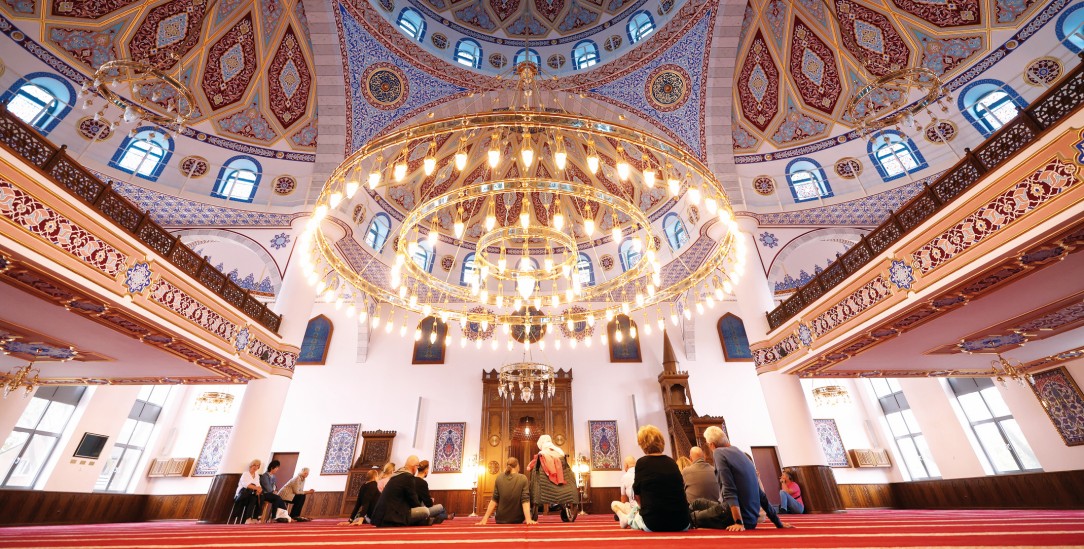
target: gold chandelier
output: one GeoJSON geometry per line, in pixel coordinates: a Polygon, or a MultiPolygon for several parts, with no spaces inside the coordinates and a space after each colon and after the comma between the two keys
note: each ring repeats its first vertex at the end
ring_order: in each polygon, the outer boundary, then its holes
{"type": "Polygon", "coordinates": [[[856,125],[860,134],[864,137],[891,127],[903,133],[909,128],[919,132],[923,128],[922,117],[928,118],[927,124],[934,124],[939,120],[931,109],[936,105],[946,114],[951,98],[945,84],[935,72],[922,66],[895,70],[877,78],[871,78],[852,93],[845,111],[845,116],[856,125]]]}
{"type": "Polygon", "coordinates": [[[499,325],[516,341],[544,346],[542,338],[549,326],[565,326],[569,332],[640,311],[661,329],[667,311],[675,324],[679,315],[724,299],[744,268],[744,242],[738,238],[730,202],[718,180],[698,158],[669,141],[630,126],[572,113],[561,106],[560,93],[543,89],[536,64],[526,61],[515,67],[516,78],[508,87],[494,91],[493,109],[434,120],[428,119],[376,137],[341,163],[325,184],[301,242],[302,264],[309,281],[327,302],[348,303],[363,321],[373,304],[372,325],[391,333],[399,311],[399,334],[407,334],[407,312],[459,324],[465,330],[486,332],[499,325]],[[382,202],[409,194],[401,224],[387,236],[391,246],[383,255],[391,268],[378,272],[372,268],[381,255],[358,265],[357,254],[349,258],[328,232],[327,216],[344,216],[368,197],[382,202]],[[692,262],[677,252],[666,254],[659,244],[668,237],[651,225],[663,208],[682,204],[707,211],[709,225],[720,224],[719,236],[692,262]],[[623,270],[613,276],[590,276],[580,266],[580,256],[601,245],[618,246],[629,247],[622,259],[623,270]],[[432,273],[432,264],[417,259],[444,245],[451,245],[457,262],[472,254],[463,282],[432,273]],[[663,277],[667,255],[681,273],[663,277]]]}
{"type": "Polygon", "coordinates": [[[821,407],[833,407],[850,403],[851,398],[848,392],[843,386],[835,384],[825,385],[826,386],[815,387],[812,389],[815,405],[821,407]]]}
{"type": "MultiPolygon", "coordinates": [[[[507,364],[501,367],[498,374],[498,395],[514,400],[518,397],[527,404],[536,398],[535,394],[537,388],[537,398],[540,400],[554,395],[556,390],[555,373],[552,367],[543,363],[525,360],[520,362],[507,364]]],[[[529,426],[526,432],[529,436],[529,426]]]]}
{"type": "Polygon", "coordinates": [[[195,401],[195,409],[203,412],[219,414],[229,412],[235,397],[231,393],[209,391],[200,394],[195,401]]]}
{"type": "MultiPolygon", "coordinates": [[[[83,100],[83,109],[94,107],[93,94],[105,100],[105,108],[95,114],[95,121],[105,117],[106,108],[113,105],[122,111],[121,118],[112,124],[115,128],[122,119],[127,124],[150,123],[179,133],[197,113],[197,103],[194,95],[178,77],[171,75],[163,68],[146,61],[127,59],[115,59],[104,63],[96,70],[91,80],[84,82],[80,95],[83,100]],[[131,99],[126,99],[119,94],[118,89],[129,92],[131,99]]],[[[179,58],[174,52],[164,58],[163,63],[175,63],[180,73],[179,58]]]]}
{"type": "Polygon", "coordinates": [[[997,358],[991,361],[991,370],[990,375],[999,383],[1004,387],[1006,384],[1006,376],[1010,379],[1014,380],[1022,386],[1026,386],[1026,381],[1030,381],[1030,375],[1025,372],[1023,364],[1019,361],[1011,362],[1005,358],[1000,353],[996,353],[997,358]]]}
{"type": "Polygon", "coordinates": [[[32,360],[28,364],[20,368],[15,368],[8,373],[7,378],[3,383],[2,396],[6,399],[9,394],[21,388],[24,390],[23,397],[25,398],[31,395],[36,388],[40,383],[40,369],[35,367],[32,360]]]}

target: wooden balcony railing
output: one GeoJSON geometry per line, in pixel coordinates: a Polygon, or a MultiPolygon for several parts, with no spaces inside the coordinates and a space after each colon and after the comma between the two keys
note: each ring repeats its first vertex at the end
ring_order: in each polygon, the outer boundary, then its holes
{"type": "Polygon", "coordinates": [[[998,167],[1034,142],[1047,130],[1072,114],[1084,103],[1084,62],[1077,67],[974,150],[966,149],[966,156],[932,183],[925,185],[923,190],[893,213],[880,225],[774,309],[766,314],[770,329],[776,329],[811,305],[819,298],[840,284],[886,250],[893,244],[982,180],[984,175],[998,167]]]}
{"type": "Polygon", "coordinates": [[[126,231],[157,254],[200,283],[255,322],[277,333],[281,323],[281,315],[276,314],[166,230],[150,219],[148,215],[66,154],[66,146],[57,147],[33,128],[7,111],[6,107],[0,104],[0,146],[37,168],[53,182],[126,231]]]}

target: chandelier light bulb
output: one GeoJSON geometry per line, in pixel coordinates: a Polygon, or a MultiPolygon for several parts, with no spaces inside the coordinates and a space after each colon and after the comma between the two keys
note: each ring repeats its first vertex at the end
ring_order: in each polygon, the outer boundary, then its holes
{"type": "Polygon", "coordinates": [[[703,314],[705,309],[704,308],[703,304],[698,301],[695,306],[698,315],[702,315],[703,314]]]}
{"type": "Polygon", "coordinates": [[[593,314],[588,314],[587,318],[587,322],[590,327],[594,327],[595,323],[595,318],[593,314]]]}
{"type": "Polygon", "coordinates": [[[692,314],[691,309],[687,306],[686,306],[683,311],[683,316],[684,316],[686,320],[691,320],[692,314]]]}
{"type": "Polygon", "coordinates": [[[374,170],[369,173],[368,178],[368,182],[370,189],[375,189],[379,185],[381,178],[381,173],[374,168],[374,170]]]}
{"type": "Polygon", "coordinates": [[[567,165],[567,154],[564,150],[556,152],[554,158],[555,164],[558,170],[564,170],[567,165]]]}
{"type": "Polygon", "coordinates": [[[399,295],[400,299],[405,299],[407,290],[406,286],[400,286],[399,289],[399,295]]]}
{"type": "Polygon", "coordinates": [[[356,194],[360,186],[360,182],[355,172],[354,176],[347,180],[345,187],[346,195],[348,199],[352,199],[356,194]]]}
{"type": "Polygon", "coordinates": [[[432,157],[426,157],[423,161],[423,169],[426,176],[432,175],[435,170],[436,164],[436,159],[432,157]]]}
{"type": "Polygon", "coordinates": [[[488,299],[489,295],[487,289],[482,289],[480,292],[479,298],[482,303],[488,304],[488,299]]]}
{"type": "Polygon", "coordinates": [[[343,193],[338,191],[329,194],[329,205],[331,209],[337,208],[339,204],[341,204],[343,197],[343,193]]]}
{"type": "Polygon", "coordinates": [[[628,315],[630,311],[630,306],[628,302],[623,302],[621,305],[622,310],[623,314],[628,315]]]}
{"type": "Polygon", "coordinates": [[[560,302],[560,297],[556,294],[555,294],[551,296],[551,306],[555,307],[559,306],[560,302]]]}
{"type": "Polygon", "coordinates": [[[422,333],[420,327],[416,328],[414,338],[415,341],[420,341],[421,339],[422,333]]]}
{"type": "Polygon", "coordinates": [[[672,325],[677,326],[678,324],[678,318],[677,314],[673,313],[670,316],[670,318],[672,325]]]}
{"type": "MultiPolygon", "coordinates": [[[[425,303],[422,309],[423,316],[427,317],[432,314],[432,307],[429,303],[425,303]]],[[[446,313],[441,313],[442,320],[446,322],[446,313]]]]}
{"type": "Polygon", "coordinates": [[[393,330],[393,320],[388,319],[390,320],[385,324],[385,332],[390,334],[393,330]]]}
{"type": "Polygon", "coordinates": [[[644,180],[645,186],[649,188],[653,188],[655,184],[656,180],[656,171],[649,169],[643,171],[644,180]]]}
{"type": "Polygon", "coordinates": [[[465,228],[463,220],[458,220],[454,222],[453,229],[456,239],[462,238],[465,228]]]}
{"type": "Polygon", "coordinates": [[[699,187],[694,186],[690,186],[688,193],[690,202],[695,205],[699,204],[701,200],[701,191],[699,187]]]}
{"type": "Polygon", "coordinates": [[[563,230],[565,219],[563,214],[559,210],[553,217],[553,227],[559,231],[563,230]]]}
{"type": "Polygon", "coordinates": [[[566,302],[570,303],[573,301],[574,297],[574,293],[573,289],[571,287],[567,288],[566,287],[565,296],[566,302]]]}
{"type": "Polygon", "coordinates": [[[552,271],[554,267],[554,261],[552,255],[548,254],[544,259],[544,270],[548,272],[552,271]]]}
{"type": "Polygon", "coordinates": [[[312,218],[318,222],[323,220],[327,215],[329,210],[327,205],[321,204],[315,208],[313,213],[312,218]]]}
{"type": "Polygon", "coordinates": [[[589,170],[593,175],[597,173],[599,169],[600,165],[600,159],[596,154],[592,154],[587,157],[587,163],[589,170]]]}
{"type": "Polygon", "coordinates": [[[434,246],[437,242],[439,238],[439,234],[435,228],[431,228],[427,234],[426,238],[430,246],[434,246]]]}
{"type": "Polygon", "coordinates": [[[623,160],[618,161],[616,165],[619,178],[623,181],[628,180],[630,173],[630,166],[627,162],[623,160]]]}
{"type": "Polygon", "coordinates": [[[534,300],[535,308],[541,308],[542,306],[542,297],[540,296],[535,296],[534,300]]]}
{"type": "Polygon", "coordinates": [[[498,294],[496,298],[496,306],[500,308],[504,306],[504,299],[502,294],[498,294]]]}
{"type": "Polygon", "coordinates": [[[406,336],[405,335],[406,331],[406,327],[405,322],[404,324],[400,326],[399,333],[400,337],[406,336]]]}
{"type": "Polygon", "coordinates": [[[535,281],[534,277],[529,275],[519,275],[517,278],[517,290],[519,294],[524,300],[528,300],[534,291],[535,281]]]}
{"type": "Polygon", "coordinates": [[[401,182],[405,178],[407,171],[408,167],[407,162],[403,161],[398,163],[394,166],[393,173],[394,180],[397,182],[401,182]]]}
{"type": "Polygon", "coordinates": [[[623,341],[623,334],[621,330],[616,330],[615,333],[615,337],[614,335],[615,342],[620,343],[623,341]]]}
{"type": "Polygon", "coordinates": [[[371,318],[372,322],[372,327],[374,330],[378,328],[380,324],[381,319],[378,315],[375,315],[371,318]]]}
{"type": "Polygon", "coordinates": [[[613,320],[614,314],[613,310],[609,309],[608,308],[605,312],[605,318],[607,322],[609,322],[613,320]]]}
{"type": "Polygon", "coordinates": [[[656,287],[653,283],[649,283],[647,286],[648,294],[650,297],[654,297],[656,292],[656,287]]]}
{"type": "MultiPolygon", "coordinates": [[[[488,152],[488,164],[491,169],[495,169],[499,165],[500,161],[500,153],[499,149],[495,148],[491,148],[488,152]]],[[[493,145],[496,146],[496,144],[493,145]]]]}
{"type": "Polygon", "coordinates": [[[615,244],[620,243],[623,237],[623,232],[621,228],[615,225],[612,230],[612,237],[615,244]]]}
{"type": "Polygon", "coordinates": [[[523,305],[523,301],[520,297],[516,297],[513,302],[513,310],[517,310],[521,309],[523,305]]]}
{"type": "Polygon", "coordinates": [[[637,337],[637,330],[635,326],[634,325],[629,327],[629,335],[631,339],[636,339],[637,337]]]}
{"type": "Polygon", "coordinates": [[[435,330],[430,332],[429,339],[430,344],[434,344],[436,340],[437,336],[435,330]]]}
{"type": "Polygon", "coordinates": [[[533,162],[534,158],[534,151],[531,147],[528,140],[528,145],[521,150],[521,158],[523,162],[524,166],[529,168],[533,162]]]}
{"type": "Polygon", "coordinates": [[[668,180],[668,191],[672,196],[676,196],[680,191],[680,180],[672,178],[668,180]]]}
{"type": "Polygon", "coordinates": [[[595,230],[595,223],[593,219],[589,218],[584,220],[584,231],[587,236],[590,237],[592,236],[595,230]]]}
{"type": "Polygon", "coordinates": [[[416,294],[411,294],[409,298],[409,304],[411,308],[413,308],[417,306],[418,298],[416,294]]]}
{"type": "Polygon", "coordinates": [[[718,201],[714,197],[710,197],[705,199],[705,205],[710,215],[716,215],[718,208],[718,201]]]}
{"type": "Polygon", "coordinates": [[[520,224],[523,229],[528,229],[530,225],[530,214],[526,211],[522,211],[519,216],[520,224]]]}
{"type": "Polygon", "coordinates": [[[463,171],[467,164],[468,157],[466,151],[459,151],[454,155],[454,160],[455,166],[458,171],[463,171]]]}

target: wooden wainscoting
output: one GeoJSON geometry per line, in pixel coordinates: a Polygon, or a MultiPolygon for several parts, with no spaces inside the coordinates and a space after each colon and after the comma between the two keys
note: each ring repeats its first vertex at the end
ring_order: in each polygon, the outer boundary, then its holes
{"type": "Polygon", "coordinates": [[[844,508],[850,509],[859,508],[892,508],[896,507],[891,484],[839,484],[838,486],[844,508]]]}
{"type": "Polygon", "coordinates": [[[613,501],[618,501],[620,498],[621,487],[590,487],[589,496],[591,501],[586,510],[590,514],[613,514],[610,506],[613,501]]]}
{"type": "Polygon", "coordinates": [[[177,494],[175,495],[146,495],[146,504],[143,519],[147,521],[164,520],[194,520],[199,519],[207,494],[177,494]]]}
{"type": "Polygon", "coordinates": [[[30,490],[0,490],[0,526],[27,525],[105,523],[141,521],[147,495],[126,494],[50,492],[30,490]]]}
{"type": "Polygon", "coordinates": [[[994,508],[1084,509],[1084,470],[999,475],[961,479],[918,481],[891,484],[895,503],[902,509],[994,508]]]}
{"type": "MultiPolygon", "coordinates": [[[[444,506],[446,512],[451,513],[455,513],[457,517],[467,517],[471,512],[471,507],[472,499],[470,489],[461,490],[430,490],[430,494],[434,501],[444,506]]],[[[480,516],[484,513],[486,504],[488,506],[488,499],[482,500],[482,493],[478,493],[477,512],[480,516]]]]}
{"type": "Polygon", "coordinates": [[[307,497],[302,513],[303,516],[311,518],[345,518],[347,514],[341,513],[340,505],[343,495],[343,491],[327,492],[322,492],[318,491],[307,497]]]}

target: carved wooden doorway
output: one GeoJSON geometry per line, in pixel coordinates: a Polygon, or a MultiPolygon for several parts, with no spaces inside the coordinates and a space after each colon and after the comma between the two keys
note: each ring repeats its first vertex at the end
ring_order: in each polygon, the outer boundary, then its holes
{"type": "Polygon", "coordinates": [[[479,482],[476,513],[483,511],[491,496],[496,475],[503,472],[505,460],[510,456],[518,458],[524,473],[528,462],[537,453],[536,440],[543,434],[549,434],[556,445],[572,458],[576,456],[574,446],[574,430],[571,393],[572,371],[558,370],[556,374],[556,389],[553,397],[526,403],[519,399],[513,400],[500,396],[498,392],[498,374],[496,370],[483,373],[483,403],[480,447],[478,455],[484,470],[479,482]]]}

